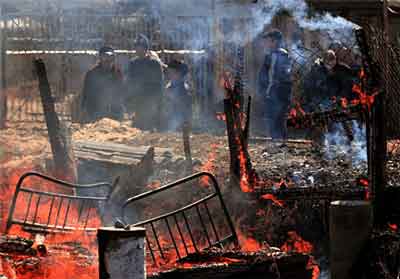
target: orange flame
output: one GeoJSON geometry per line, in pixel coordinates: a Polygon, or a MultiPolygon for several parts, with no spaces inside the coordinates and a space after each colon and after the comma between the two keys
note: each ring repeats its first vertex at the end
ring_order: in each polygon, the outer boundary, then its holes
{"type": "Polygon", "coordinates": [[[282,177],[279,182],[275,182],[274,184],[274,188],[278,189],[283,188],[287,188],[288,186],[288,184],[282,177]]]}
{"type": "MultiPolygon", "coordinates": [[[[216,168],[215,166],[216,156],[215,150],[219,147],[218,146],[217,144],[211,144],[211,150],[208,154],[208,159],[207,161],[201,168],[202,171],[207,172],[214,173],[216,168]]],[[[201,180],[201,185],[205,187],[209,187],[210,186],[210,182],[209,177],[202,177],[201,180]]]]}
{"type": "Polygon", "coordinates": [[[304,240],[294,231],[289,231],[288,234],[288,239],[285,244],[281,247],[281,250],[285,252],[294,252],[310,254],[313,250],[313,247],[311,243],[304,240]]]}
{"type": "Polygon", "coordinates": [[[388,225],[390,229],[391,230],[395,232],[399,229],[398,228],[397,224],[391,224],[389,223],[388,225]]]}
{"type": "Polygon", "coordinates": [[[370,111],[375,100],[375,96],[379,93],[377,92],[373,93],[372,95],[368,95],[367,93],[363,91],[360,85],[356,84],[354,84],[352,90],[352,91],[358,95],[358,99],[352,100],[352,104],[355,105],[360,105],[368,109],[368,111],[370,111]]]}
{"type": "MultiPolygon", "coordinates": [[[[289,111],[289,115],[288,117],[293,124],[296,124],[296,120],[297,118],[301,118],[305,116],[306,114],[301,105],[298,101],[295,101],[295,106],[289,111]]],[[[297,125],[295,125],[296,128],[300,127],[297,125]]]]}
{"type": "MultiPolygon", "coordinates": [[[[23,267],[18,268],[9,266],[3,270],[6,274],[8,278],[28,279],[37,279],[41,278],[54,279],[80,278],[89,279],[93,279],[98,278],[98,268],[96,259],[85,262],[84,266],[81,265],[67,252],[60,254],[49,253],[38,258],[40,261],[35,268],[23,267]]],[[[97,243],[95,234],[89,235],[81,231],[77,231],[65,234],[50,234],[45,237],[45,246],[57,245],[68,242],[74,243],[83,248],[87,248],[93,256],[97,256],[97,243]]],[[[13,171],[8,170],[1,178],[1,182],[2,186],[0,190],[2,197],[3,208],[9,209],[11,200],[14,194],[15,188],[20,176],[24,173],[31,170],[30,166],[13,171]]],[[[42,197],[40,201],[40,205],[38,209],[36,222],[47,223],[50,205],[50,200],[42,197]]],[[[35,178],[29,178],[24,185],[35,185],[35,189],[46,191],[56,191],[56,185],[51,183],[45,183],[35,178]]],[[[17,205],[15,209],[15,216],[24,219],[28,205],[28,198],[22,194],[17,198],[17,205]]],[[[21,226],[13,225],[9,231],[9,235],[17,235],[20,237],[31,238],[31,234],[22,230],[21,226]]],[[[99,227],[101,223],[100,219],[95,209],[93,209],[89,219],[90,227],[99,227]]],[[[79,215],[77,204],[71,203],[68,214],[68,220],[77,220],[79,215]]],[[[66,211],[66,206],[62,206],[60,211],[61,225],[63,224],[66,211]]],[[[11,259],[18,261],[27,256],[15,255],[10,255],[11,259]]],[[[8,214],[7,210],[2,210],[1,215],[3,222],[7,219],[8,214]]],[[[38,199],[32,198],[31,212],[38,199]]],[[[2,222],[1,227],[4,233],[5,224],[2,222]]],[[[62,193],[59,188],[57,192],[62,193]]],[[[3,261],[3,268],[5,264],[3,261]]]]}
{"type": "Polygon", "coordinates": [[[270,194],[266,194],[262,196],[261,197],[261,198],[266,200],[270,200],[275,204],[281,207],[284,207],[284,202],[282,200],[278,200],[274,195],[270,194]]]}
{"type": "Polygon", "coordinates": [[[369,200],[370,199],[369,186],[369,180],[365,178],[359,178],[358,180],[358,184],[363,187],[365,187],[365,200],[369,200]]]}

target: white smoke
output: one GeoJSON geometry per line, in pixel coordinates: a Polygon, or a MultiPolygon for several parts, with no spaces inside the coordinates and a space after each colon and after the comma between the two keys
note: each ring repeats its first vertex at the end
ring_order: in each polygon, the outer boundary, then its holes
{"type": "Polygon", "coordinates": [[[216,1],[214,6],[211,1],[202,1],[200,5],[198,1],[165,0],[160,2],[156,1],[152,1],[150,10],[153,17],[159,18],[161,22],[162,32],[175,39],[178,33],[184,34],[185,42],[186,46],[195,49],[201,49],[215,46],[208,44],[217,41],[221,39],[229,43],[234,43],[242,45],[252,42],[259,36],[272,21],[275,15],[283,11],[288,12],[294,19],[300,28],[315,31],[327,32],[332,40],[339,40],[345,36],[351,35],[356,25],[345,19],[340,17],[335,17],[328,13],[321,14],[315,13],[311,18],[308,5],[302,0],[260,0],[255,3],[249,3],[243,4],[236,2],[216,1]],[[210,34],[215,31],[215,26],[219,24],[224,20],[230,23],[230,30],[222,36],[219,34],[210,34]],[[238,21],[242,19],[250,19],[246,22],[245,27],[240,27],[238,21]],[[185,17],[186,21],[176,22],[177,16],[185,17]],[[211,36],[216,36],[219,38],[210,38],[207,34],[211,36]]]}
{"type": "Polygon", "coordinates": [[[331,160],[343,158],[352,163],[353,168],[362,168],[366,166],[367,160],[366,130],[365,125],[358,122],[354,120],[350,123],[351,125],[352,133],[354,138],[352,142],[350,142],[347,136],[342,124],[336,124],[329,130],[332,130],[324,135],[324,154],[328,160],[331,160]]]}

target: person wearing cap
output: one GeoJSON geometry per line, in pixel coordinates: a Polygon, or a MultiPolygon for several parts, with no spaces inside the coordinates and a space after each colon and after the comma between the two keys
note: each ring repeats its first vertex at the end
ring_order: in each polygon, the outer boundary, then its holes
{"type": "Polygon", "coordinates": [[[172,60],[167,66],[167,76],[169,80],[165,90],[163,106],[164,121],[163,128],[168,131],[174,131],[181,130],[184,125],[191,125],[192,109],[192,98],[189,92],[189,87],[185,80],[185,78],[189,71],[188,66],[183,62],[176,60],[172,60]]]}
{"type": "Polygon", "coordinates": [[[272,31],[262,34],[262,42],[267,51],[264,61],[258,76],[257,99],[262,105],[264,108],[264,112],[267,128],[272,139],[284,139],[287,137],[286,118],[291,100],[291,89],[292,85],[291,76],[291,61],[288,54],[288,51],[282,48],[283,42],[283,38],[282,33],[278,30],[272,30],[272,31]]]}
{"type": "Polygon", "coordinates": [[[146,36],[140,34],[135,41],[136,56],[129,64],[127,74],[127,83],[128,87],[126,101],[129,112],[135,115],[133,122],[133,125],[138,128],[145,130],[158,130],[160,127],[161,116],[160,115],[163,87],[163,76],[162,67],[160,61],[150,54],[149,48],[150,44],[146,36]]]}
{"type": "Polygon", "coordinates": [[[99,60],[95,67],[88,71],[85,76],[81,100],[80,110],[81,114],[80,119],[81,123],[93,122],[105,117],[120,120],[123,118],[122,94],[123,88],[123,80],[121,72],[117,68],[115,64],[115,58],[114,51],[111,47],[105,46],[99,49],[99,60]]]}

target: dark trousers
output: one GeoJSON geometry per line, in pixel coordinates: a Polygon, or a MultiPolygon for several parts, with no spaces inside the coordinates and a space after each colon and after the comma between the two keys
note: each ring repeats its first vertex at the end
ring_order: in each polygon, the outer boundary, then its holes
{"type": "Polygon", "coordinates": [[[148,96],[144,97],[135,99],[135,103],[131,106],[134,110],[135,116],[133,122],[133,126],[142,130],[160,130],[160,123],[161,115],[160,117],[161,103],[161,98],[158,96],[148,96]]]}
{"type": "Polygon", "coordinates": [[[274,139],[287,139],[287,123],[286,125],[289,102],[273,99],[268,99],[266,103],[266,112],[267,128],[269,131],[269,135],[274,139]]]}

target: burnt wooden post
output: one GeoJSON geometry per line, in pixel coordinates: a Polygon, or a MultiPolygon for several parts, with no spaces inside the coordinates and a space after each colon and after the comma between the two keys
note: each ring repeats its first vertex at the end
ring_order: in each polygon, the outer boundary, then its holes
{"type": "Polygon", "coordinates": [[[240,174],[239,145],[237,139],[237,135],[235,127],[235,122],[233,110],[233,106],[231,98],[228,97],[224,99],[224,111],[226,118],[227,132],[228,142],[230,154],[230,170],[233,175],[240,178],[240,174]]]}
{"type": "MultiPolygon", "coordinates": [[[[6,127],[7,115],[7,107],[6,84],[6,46],[7,38],[6,34],[7,34],[6,22],[4,20],[4,24],[3,28],[0,28],[0,72],[1,70],[0,79],[0,129],[4,129],[6,127]]],[[[4,19],[3,14],[3,8],[1,4],[0,7],[0,20],[2,23],[4,19]]]]}
{"type": "Polygon", "coordinates": [[[183,128],[183,138],[184,150],[186,162],[186,172],[191,173],[192,173],[193,169],[192,159],[190,141],[190,124],[188,123],[184,123],[183,128]]]}
{"type": "Polygon", "coordinates": [[[60,178],[75,182],[77,177],[75,164],[73,156],[73,152],[66,134],[67,132],[65,127],[62,127],[55,109],[55,103],[53,99],[49,82],[47,76],[46,68],[44,62],[40,59],[34,60],[34,64],[37,74],[39,82],[39,88],[45,119],[47,126],[49,139],[51,147],[56,175],[60,178]]]}
{"type": "Polygon", "coordinates": [[[372,113],[372,141],[373,139],[371,154],[371,170],[370,174],[371,188],[371,198],[373,199],[374,211],[374,223],[379,226],[385,224],[384,199],[384,194],[386,183],[386,179],[385,175],[386,169],[387,150],[386,141],[386,134],[385,130],[386,124],[384,115],[385,91],[383,91],[377,96],[372,113]]]}
{"type": "MultiPolygon", "coordinates": [[[[249,98],[246,119],[242,110],[244,97],[243,96],[242,71],[243,73],[243,54],[240,47],[238,52],[239,62],[238,70],[235,76],[235,81],[233,89],[227,79],[225,82],[225,88],[224,111],[226,118],[227,132],[230,154],[230,163],[231,177],[235,179],[240,179],[240,181],[246,180],[249,185],[253,182],[249,180],[254,178],[254,170],[253,170],[250,156],[248,152],[248,142],[250,119],[250,114],[251,98],[249,98]]],[[[251,189],[242,189],[243,191],[247,191],[251,189]]]]}
{"type": "Polygon", "coordinates": [[[146,233],[144,228],[131,227],[128,229],[120,228],[107,227],[103,228],[99,228],[97,233],[99,258],[99,279],[124,279],[129,278],[142,279],[146,279],[145,258],[145,239],[146,233]]]}
{"type": "Polygon", "coordinates": [[[246,122],[243,133],[244,139],[244,141],[246,149],[248,148],[248,143],[249,137],[250,125],[251,107],[251,103],[252,99],[250,95],[248,98],[247,110],[246,115],[246,122]]]}
{"type": "MultiPolygon", "coordinates": [[[[383,198],[386,184],[386,176],[385,178],[387,153],[386,138],[385,103],[385,99],[387,87],[387,74],[385,73],[387,69],[387,64],[384,69],[379,69],[378,65],[373,61],[371,50],[368,44],[367,36],[364,29],[360,29],[356,31],[356,37],[363,56],[363,64],[364,70],[368,79],[365,88],[368,91],[380,89],[379,93],[376,97],[370,113],[367,116],[367,133],[369,189],[369,195],[373,206],[374,224],[379,226],[385,224],[384,202],[383,198]],[[384,89],[381,89],[383,85],[384,89]]],[[[383,46],[388,47],[386,43],[383,46]]]]}

